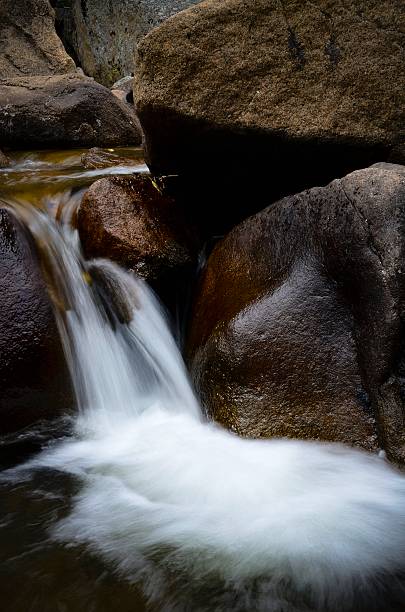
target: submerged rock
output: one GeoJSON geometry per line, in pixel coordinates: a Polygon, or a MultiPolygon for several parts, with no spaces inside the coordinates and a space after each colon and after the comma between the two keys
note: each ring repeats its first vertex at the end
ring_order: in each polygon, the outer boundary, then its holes
{"type": "Polygon", "coordinates": [[[405,80],[402,48],[404,44],[398,0],[323,2],[323,8],[312,2],[265,0],[250,2],[243,0],[207,0],[173,17],[148,34],[138,45],[138,70],[135,76],[135,104],[146,138],[147,156],[153,173],[190,175],[190,184],[201,183],[206,190],[201,199],[203,205],[212,200],[213,211],[226,207],[228,214],[234,214],[236,203],[246,211],[253,208],[252,200],[258,203],[257,193],[266,194],[267,201],[318,184],[323,184],[354,169],[386,159],[404,134],[405,80]],[[223,193],[216,199],[218,177],[229,176],[223,193]],[[241,173],[252,178],[241,185],[241,173]],[[210,163],[210,174],[206,177],[207,159],[210,163]]]}
{"type": "Polygon", "coordinates": [[[106,88],[89,78],[75,74],[44,77],[20,77],[0,80],[0,142],[13,148],[54,147],[109,146],[132,144],[139,144],[141,140],[134,113],[129,110],[128,105],[121,102],[106,88]]]}
{"type": "Polygon", "coordinates": [[[56,5],[61,5],[58,10],[63,39],[72,50],[86,74],[90,75],[103,84],[110,86],[118,79],[135,71],[136,67],[134,58],[136,46],[139,41],[145,34],[159,23],[176,13],[200,0],[139,0],[122,0],[111,2],[101,2],[97,0],[71,0],[68,7],[63,3],[57,0],[56,5]]]}
{"type": "Polygon", "coordinates": [[[70,381],[52,308],[47,292],[34,246],[22,227],[8,210],[0,207],[0,292],[2,297],[0,303],[0,434],[13,432],[46,419],[52,419],[67,411],[73,402],[70,381]]]}
{"type": "Polygon", "coordinates": [[[317,187],[279,201],[235,227],[214,249],[203,272],[193,306],[188,344],[191,369],[195,383],[210,416],[242,435],[261,437],[281,436],[339,441],[374,450],[383,447],[391,459],[403,463],[405,459],[404,387],[405,373],[405,355],[403,351],[403,319],[405,312],[405,167],[396,165],[378,164],[334,181],[324,188],[317,187]]]}
{"type": "Polygon", "coordinates": [[[86,169],[91,169],[104,168],[116,166],[131,166],[134,164],[134,160],[128,157],[121,157],[114,153],[95,147],[93,147],[84,153],[81,158],[81,162],[86,169]]]}
{"type": "Polygon", "coordinates": [[[84,251],[87,257],[101,257],[108,258],[132,270],[158,288],[163,284],[170,289],[170,284],[181,276],[189,269],[196,257],[197,241],[188,227],[183,213],[173,199],[163,194],[153,178],[146,175],[118,176],[106,178],[96,181],[85,194],[78,212],[78,227],[84,251]]]}
{"type": "Polygon", "coordinates": [[[55,32],[55,14],[48,0],[1,0],[0,5],[0,78],[7,78],[17,76],[48,75],[74,72],[76,68],[73,60],[66,52],[61,41],[55,32]]]}

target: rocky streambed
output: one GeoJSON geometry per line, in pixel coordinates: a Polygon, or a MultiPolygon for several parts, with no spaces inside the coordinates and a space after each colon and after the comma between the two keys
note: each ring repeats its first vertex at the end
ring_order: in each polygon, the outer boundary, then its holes
{"type": "MultiPolygon", "coordinates": [[[[56,440],[69,435],[79,405],[59,322],[70,320],[73,301],[55,276],[50,242],[33,231],[33,208],[56,222],[56,233],[70,227],[83,254],[82,273],[108,323],[116,330],[132,320],[123,288],[108,267],[110,261],[149,284],[163,304],[205,417],[243,439],[283,438],[338,443],[384,458],[402,471],[405,461],[405,400],[404,321],[405,314],[404,13],[400,0],[291,2],[228,0],[99,3],[70,0],[4,1],[0,7],[0,388],[0,460],[3,468],[19,465],[56,440]],[[95,258],[107,261],[105,265],[87,263],[95,258]]],[[[273,610],[277,612],[370,612],[370,599],[325,599],[321,604],[295,588],[293,581],[271,596],[250,600],[208,573],[183,593],[182,570],[162,586],[157,562],[151,582],[124,579],[82,545],[69,549],[48,536],[57,519],[69,514],[78,483],[73,476],[43,469],[30,480],[2,478],[2,587],[7,611],[96,610],[273,610]]],[[[401,589],[377,594],[375,612],[402,610],[401,589]]]]}

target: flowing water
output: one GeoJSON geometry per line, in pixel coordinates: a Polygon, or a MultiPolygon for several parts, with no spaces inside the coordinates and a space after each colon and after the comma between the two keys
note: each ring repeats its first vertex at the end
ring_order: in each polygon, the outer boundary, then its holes
{"type": "MultiPolygon", "coordinates": [[[[1,474],[2,512],[0,517],[1,559],[0,585],[4,610],[48,612],[175,610],[301,612],[405,610],[405,478],[379,457],[335,445],[283,440],[261,441],[241,439],[206,421],[187,378],[187,373],[160,304],[144,282],[105,260],[84,261],[77,234],[70,223],[84,186],[98,177],[75,166],[77,159],[73,153],[69,161],[39,159],[34,170],[31,156],[17,162],[13,170],[3,171],[3,198],[33,235],[47,264],[56,300],[68,304],[65,311],[54,308],[76,395],[77,413],[70,421],[68,435],[45,446],[41,453],[23,465],[1,474]]],[[[140,159],[133,167],[116,167],[117,172],[146,171],[140,159]]],[[[97,176],[115,170],[97,170],[97,176]]]]}

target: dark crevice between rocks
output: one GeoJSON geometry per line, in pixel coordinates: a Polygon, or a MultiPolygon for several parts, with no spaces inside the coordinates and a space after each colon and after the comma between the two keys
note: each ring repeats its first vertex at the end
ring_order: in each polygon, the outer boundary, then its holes
{"type": "MultiPolygon", "coordinates": [[[[357,215],[360,219],[368,237],[368,246],[371,252],[376,256],[379,261],[382,270],[384,266],[383,260],[381,254],[377,248],[372,238],[371,226],[369,221],[364,214],[350,197],[344,187],[343,180],[340,184],[342,192],[344,196],[347,201],[352,207],[357,215]]],[[[392,294],[391,296],[394,302],[392,294]]]]}
{"type": "Polygon", "coordinates": [[[280,5],[283,16],[287,27],[288,33],[288,43],[289,51],[293,61],[296,63],[298,69],[302,69],[306,62],[305,54],[303,45],[299,40],[294,29],[293,28],[290,23],[287,16],[283,0],[279,0],[280,5]]]}
{"type": "Polygon", "coordinates": [[[298,39],[294,30],[289,26],[288,29],[289,33],[288,40],[288,44],[291,56],[297,62],[298,68],[302,69],[306,62],[306,60],[303,46],[298,39]]]}
{"type": "Polygon", "coordinates": [[[337,43],[335,28],[333,18],[330,13],[329,13],[320,7],[314,2],[307,0],[308,4],[320,12],[322,16],[326,19],[329,25],[329,30],[330,30],[328,42],[325,45],[325,53],[330,61],[332,68],[336,67],[339,62],[341,58],[341,51],[337,43]]]}
{"type": "MultiPolygon", "coordinates": [[[[384,448],[390,460],[403,466],[405,462],[405,413],[404,409],[405,403],[405,324],[400,315],[398,301],[393,294],[390,286],[387,282],[384,288],[389,292],[393,311],[397,313],[401,321],[398,333],[398,345],[391,363],[386,366],[386,375],[378,382],[376,387],[369,389],[369,400],[374,408],[380,447],[384,448]]],[[[340,186],[345,199],[351,206],[360,220],[367,235],[367,245],[371,252],[378,260],[383,274],[384,264],[382,256],[374,241],[370,222],[348,194],[341,180],[340,186]]],[[[361,358],[362,377],[366,385],[369,385],[369,377],[367,373],[367,359],[361,358]]],[[[363,341],[361,337],[356,340],[358,354],[361,355],[365,349],[363,341]]]]}
{"type": "Polygon", "coordinates": [[[392,147],[346,138],[294,138],[280,131],[215,126],[203,120],[190,119],[171,110],[156,107],[149,110],[139,109],[145,134],[146,155],[153,174],[158,175],[169,174],[178,176],[172,180],[172,193],[183,201],[185,208],[191,209],[198,225],[203,228],[207,236],[223,234],[246,217],[259,211],[280,198],[316,186],[322,186],[353,171],[388,159],[392,147]],[[156,132],[166,135],[161,139],[153,138],[156,132]],[[198,146],[190,150],[190,142],[198,142],[198,146]],[[161,164],[152,161],[162,160],[161,164]]]}
{"type": "Polygon", "coordinates": [[[80,0],[81,8],[84,19],[88,18],[87,17],[87,0],[80,0]]]}
{"type": "Polygon", "coordinates": [[[328,56],[333,67],[336,67],[339,62],[341,58],[341,52],[339,48],[336,43],[335,35],[332,33],[328,42],[325,46],[325,52],[327,56],[328,56]]]}
{"type": "MultiPolygon", "coordinates": [[[[72,0],[51,0],[51,5],[55,11],[55,29],[66,51],[70,56],[78,67],[82,67],[76,52],[72,43],[74,39],[74,28],[72,12],[72,0]]],[[[82,3],[86,1],[82,0],[82,3]]]]}

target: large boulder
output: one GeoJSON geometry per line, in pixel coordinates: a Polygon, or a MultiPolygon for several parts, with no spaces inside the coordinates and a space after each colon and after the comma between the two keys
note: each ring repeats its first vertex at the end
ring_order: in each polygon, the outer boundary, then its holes
{"type": "Polygon", "coordinates": [[[136,118],[129,105],[118,100],[108,89],[97,83],[93,79],[74,74],[66,75],[9,78],[0,81],[0,143],[13,148],[110,146],[132,144],[139,144],[142,140],[136,124],[136,118]]]}
{"type": "Polygon", "coordinates": [[[172,198],[164,194],[156,181],[148,175],[136,175],[134,176],[117,176],[100,179],[94,183],[85,194],[78,212],[78,228],[84,251],[87,257],[99,257],[108,258],[135,272],[150,282],[156,289],[173,289],[173,284],[189,272],[197,254],[198,241],[189,228],[185,215],[172,198]]]}
{"type": "Polygon", "coordinates": [[[69,408],[73,401],[70,381],[53,312],[41,271],[36,251],[30,238],[15,217],[6,208],[0,208],[0,331],[0,434],[14,432],[45,419],[54,419],[69,408]]]}
{"type": "Polygon", "coordinates": [[[208,413],[214,419],[243,435],[258,437],[283,436],[337,441],[361,446],[372,451],[383,447],[391,459],[403,463],[405,459],[404,383],[405,379],[404,333],[405,297],[405,167],[391,164],[378,164],[334,181],[324,188],[317,187],[279,201],[235,227],[214,249],[203,272],[192,310],[188,347],[191,371],[208,413]]]}
{"type": "Polygon", "coordinates": [[[86,73],[105,85],[110,86],[118,79],[128,74],[133,74],[136,69],[134,56],[137,43],[151,29],[172,15],[194,4],[200,0],[122,0],[111,2],[102,2],[94,0],[55,0],[59,26],[62,32],[62,36],[68,48],[70,48],[86,73]]]}
{"type": "Polygon", "coordinates": [[[147,157],[153,173],[191,175],[191,183],[211,187],[203,195],[202,202],[212,201],[215,212],[225,206],[232,214],[237,202],[248,211],[251,201],[260,202],[254,194],[261,192],[273,198],[327,182],[354,169],[387,160],[392,150],[404,137],[405,77],[403,54],[404,40],[401,0],[325,0],[318,4],[314,2],[267,0],[207,0],[178,14],[149,33],[139,44],[134,93],[136,107],[146,138],[147,157]],[[225,192],[232,193],[227,202],[224,198],[214,199],[212,185],[219,175],[227,180],[225,192]],[[205,172],[209,160],[211,182],[199,180],[205,172]],[[256,173],[241,185],[240,176],[256,173]]]}
{"type": "Polygon", "coordinates": [[[61,41],[54,30],[55,14],[48,0],[1,0],[0,5],[0,78],[6,78],[15,76],[46,75],[74,72],[76,68],[73,60],[66,52],[61,41]]]}

